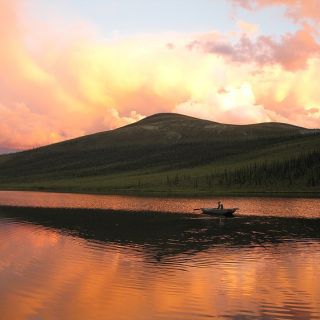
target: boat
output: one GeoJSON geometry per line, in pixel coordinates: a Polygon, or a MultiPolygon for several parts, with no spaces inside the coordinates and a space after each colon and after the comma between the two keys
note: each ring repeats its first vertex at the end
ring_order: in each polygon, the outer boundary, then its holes
{"type": "Polygon", "coordinates": [[[237,208],[228,208],[224,209],[212,208],[201,208],[199,209],[203,212],[202,213],[210,215],[220,216],[233,217],[235,212],[239,209],[237,208]]]}

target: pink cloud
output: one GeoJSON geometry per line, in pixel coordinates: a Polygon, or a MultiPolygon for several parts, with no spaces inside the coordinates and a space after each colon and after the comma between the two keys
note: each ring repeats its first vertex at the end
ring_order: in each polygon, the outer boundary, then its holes
{"type": "Polygon", "coordinates": [[[297,21],[303,21],[306,19],[310,19],[314,21],[319,22],[320,18],[320,2],[317,0],[231,0],[235,5],[239,5],[246,9],[253,10],[259,9],[268,6],[279,6],[281,5],[286,7],[286,12],[287,16],[297,21]]]}
{"type": "Polygon", "coordinates": [[[221,55],[230,59],[236,62],[256,63],[260,65],[271,64],[281,64],[285,68],[289,70],[294,70],[302,68],[305,68],[309,59],[320,54],[320,46],[312,35],[309,28],[306,27],[293,34],[287,34],[283,36],[279,42],[268,36],[258,36],[255,40],[251,40],[247,35],[243,35],[235,45],[225,40],[216,39],[203,41],[196,40],[188,44],[188,49],[200,49],[207,53],[212,53],[221,55]]]}

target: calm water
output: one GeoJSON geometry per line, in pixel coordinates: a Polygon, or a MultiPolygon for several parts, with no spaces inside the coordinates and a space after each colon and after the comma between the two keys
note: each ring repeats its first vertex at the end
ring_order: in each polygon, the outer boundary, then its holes
{"type": "Polygon", "coordinates": [[[274,319],[320,319],[320,229],[319,200],[271,199],[223,199],[226,206],[238,206],[242,215],[231,219],[219,219],[197,215],[138,212],[142,210],[153,211],[192,212],[194,208],[212,203],[216,199],[165,199],[110,196],[86,196],[80,195],[0,192],[0,205],[24,205],[53,208],[26,208],[0,207],[0,319],[76,319],[274,319]],[[115,209],[120,211],[82,210],[78,207],[115,209]],[[63,210],[55,208],[63,206],[77,209],[63,210]],[[137,212],[125,212],[126,208],[137,212]]]}
{"type": "Polygon", "coordinates": [[[9,191],[0,191],[0,205],[27,206],[35,207],[68,208],[82,208],[122,210],[141,211],[175,212],[194,213],[193,209],[201,207],[217,207],[217,201],[221,200],[225,207],[236,207],[240,208],[239,214],[244,215],[283,216],[292,217],[309,217],[320,218],[320,199],[275,198],[264,198],[260,197],[238,198],[222,198],[166,198],[148,197],[148,198],[129,196],[105,195],[91,195],[56,193],[34,192],[9,191]]]}

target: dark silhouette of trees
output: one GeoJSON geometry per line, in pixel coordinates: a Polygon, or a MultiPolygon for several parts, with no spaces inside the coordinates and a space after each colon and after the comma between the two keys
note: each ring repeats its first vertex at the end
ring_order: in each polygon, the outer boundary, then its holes
{"type": "Polygon", "coordinates": [[[320,187],[320,149],[307,153],[293,156],[287,159],[258,162],[254,162],[235,168],[226,168],[221,172],[215,172],[202,176],[192,177],[185,174],[180,177],[177,173],[173,176],[166,175],[166,184],[168,188],[181,187],[190,187],[196,189],[213,189],[217,186],[224,187],[268,187],[285,186],[289,187],[293,186],[298,187],[320,187]]]}

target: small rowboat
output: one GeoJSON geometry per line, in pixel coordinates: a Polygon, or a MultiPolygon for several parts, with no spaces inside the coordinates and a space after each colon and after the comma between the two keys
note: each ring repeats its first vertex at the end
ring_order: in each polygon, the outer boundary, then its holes
{"type": "Polygon", "coordinates": [[[200,208],[200,209],[204,214],[220,216],[233,217],[236,210],[238,210],[238,208],[221,209],[213,208],[200,208]]]}

